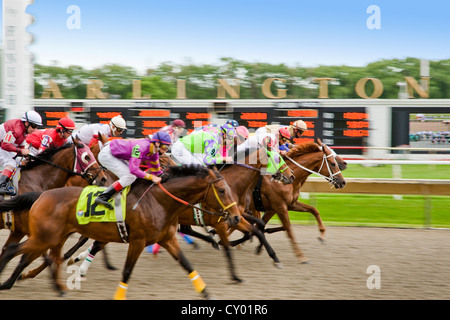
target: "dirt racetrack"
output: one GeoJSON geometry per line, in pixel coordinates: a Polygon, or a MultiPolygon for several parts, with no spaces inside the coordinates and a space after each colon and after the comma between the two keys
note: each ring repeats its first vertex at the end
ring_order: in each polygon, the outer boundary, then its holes
{"type": "MultiPolygon", "coordinates": [[[[313,299],[450,299],[450,230],[338,227],[327,227],[327,244],[322,244],[316,239],[318,232],[316,226],[295,226],[297,239],[306,255],[310,258],[310,264],[299,264],[292,251],[285,232],[268,235],[269,240],[283,264],[284,268],[276,270],[267,254],[254,255],[256,240],[233,250],[238,274],[246,281],[240,285],[231,283],[223,252],[219,252],[206,243],[198,241],[202,249],[196,250],[180,239],[181,246],[185,254],[198,271],[208,286],[209,290],[217,299],[240,300],[280,299],[284,300],[313,299]],[[380,289],[368,289],[367,280],[372,274],[367,273],[367,268],[374,264],[380,268],[380,289]]],[[[123,244],[108,244],[108,250],[111,261],[119,270],[109,271],[104,268],[102,253],[98,255],[89,272],[87,279],[81,282],[79,289],[70,290],[65,298],[58,297],[51,284],[49,271],[45,270],[38,278],[19,282],[10,291],[0,291],[0,300],[13,299],[91,300],[96,299],[111,299],[119,281],[128,246],[123,244]]],[[[142,254],[132,274],[129,284],[128,299],[198,300],[202,298],[194,290],[185,272],[167,252],[163,250],[157,258],[146,252],[142,254]]],[[[0,277],[3,282],[18,262],[16,257],[0,277]]],[[[61,279],[67,279],[73,273],[67,273],[65,264],[61,274],[61,279]]],[[[9,231],[1,230],[0,239],[3,244],[9,231]]],[[[78,239],[77,235],[69,238],[69,244],[78,239]]]]}

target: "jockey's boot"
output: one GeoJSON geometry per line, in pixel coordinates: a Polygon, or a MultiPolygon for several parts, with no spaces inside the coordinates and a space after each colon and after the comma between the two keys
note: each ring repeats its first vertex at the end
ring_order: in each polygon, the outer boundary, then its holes
{"type": "Polygon", "coordinates": [[[1,175],[0,178],[0,195],[8,195],[13,196],[16,194],[10,182],[10,177],[9,177],[5,175],[1,175]]]}
{"type": "Polygon", "coordinates": [[[122,190],[122,187],[118,181],[116,181],[109,187],[104,191],[95,199],[95,203],[104,205],[105,206],[111,210],[115,208],[113,206],[109,201],[115,194],[121,190],[122,190]]]}

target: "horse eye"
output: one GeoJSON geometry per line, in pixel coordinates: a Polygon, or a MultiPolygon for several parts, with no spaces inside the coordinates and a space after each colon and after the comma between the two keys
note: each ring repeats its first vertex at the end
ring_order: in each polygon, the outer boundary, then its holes
{"type": "Polygon", "coordinates": [[[225,189],[221,188],[220,187],[219,191],[221,194],[225,194],[225,189]]]}

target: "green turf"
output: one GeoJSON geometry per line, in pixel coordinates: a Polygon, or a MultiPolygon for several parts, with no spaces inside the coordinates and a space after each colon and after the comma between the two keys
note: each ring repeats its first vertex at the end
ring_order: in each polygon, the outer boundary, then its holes
{"type": "MultiPolygon", "coordinates": [[[[371,226],[412,227],[425,227],[450,228],[450,189],[449,196],[434,196],[430,197],[420,196],[401,196],[401,201],[390,195],[379,195],[321,194],[310,194],[308,199],[299,198],[300,201],[313,206],[319,210],[325,225],[348,225],[371,226]]],[[[401,178],[408,179],[450,179],[450,166],[446,165],[401,165],[401,178]]],[[[347,178],[393,178],[392,165],[386,165],[374,167],[364,167],[360,165],[351,164],[342,174],[347,178]]],[[[313,216],[308,213],[290,212],[291,223],[316,224],[313,216]]],[[[274,217],[273,222],[279,223],[278,219],[274,217]]]]}

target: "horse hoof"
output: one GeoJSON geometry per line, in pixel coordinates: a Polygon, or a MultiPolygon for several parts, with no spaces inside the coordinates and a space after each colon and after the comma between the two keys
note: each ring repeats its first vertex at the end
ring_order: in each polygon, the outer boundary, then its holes
{"type": "Polygon", "coordinates": [[[73,258],[70,258],[67,263],[68,267],[69,266],[75,263],[73,258]]]}
{"type": "Polygon", "coordinates": [[[11,288],[11,286],[6,284],[1,284],[0,286],[0,290],[10,290],[11,288]]]}
{"type": "Polygon", "coordinates": [[[322,244],[326,244],[327,242],[327,240],[326,239],[322,237],[318,237],[319,242],[322,244]]]}
{"type": "Polygon", "coordinates": [[[311,264],[311,263],[308,259],[304,258],[305,259],[300,259],[300,263],[303,264],[311,264]]]}
{"type": "Polygon", "coordinates": [[[280,262],[275,262],[273,263],[274,265],[277,269],[281,269],[284,268],[283,264],[280,262]]]}
{"type": "Polygon", "coordinates": [[[232,279],[232,283],[235,284],[240,284],[244,282],[243,280],[237,277],[233,277],[232,279]]]}
{"type": "Polygon", "coordinates": [[[115,270],[117,270],[117,268],[109,264],[104,265],[106,266],[106,269],[114,271],[115,270]]]}
{"type": "Polygon", "coordinates": [[[60,292],[59,290],[59,297],[62,297],[60,298],[66,297],[67,293],[66,292],[61,290],[60,292]]]}

